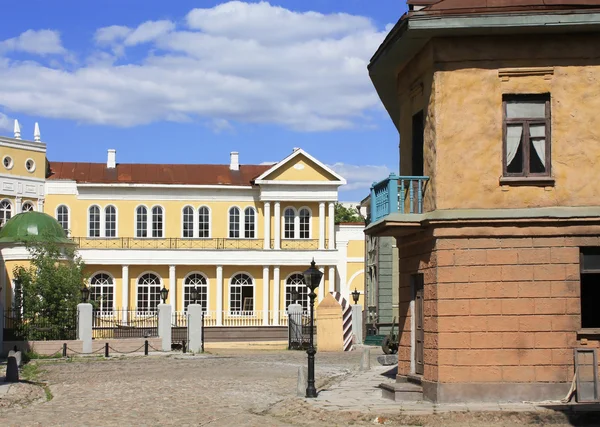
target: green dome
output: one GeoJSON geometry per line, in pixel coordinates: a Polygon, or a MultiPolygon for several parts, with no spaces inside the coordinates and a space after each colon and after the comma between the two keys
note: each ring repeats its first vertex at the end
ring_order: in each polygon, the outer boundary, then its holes
{"type": "Polygon", "coordinates": [[[63,244],[74,244],[68,238],[63,228],[54,218],[47,214],[39,212],[32,211],[19,214],[11,218],[0,231],[0,244],[5,243],[12,243],[42,241],[46,241],[63,244]]]}

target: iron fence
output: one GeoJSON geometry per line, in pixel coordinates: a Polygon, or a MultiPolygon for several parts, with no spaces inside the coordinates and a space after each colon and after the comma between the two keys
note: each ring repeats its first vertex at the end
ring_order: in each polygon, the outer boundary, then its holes
{"type": "MultiPolygon", "coordinates": [[[[309,347],[311,330],[310,323],[310,316],[306,313],[288,313],[288,349],[293,350],[304,350],[309,347]]],[[[313,339],[316,334],[317,329],[315,324],[313,327],[313,339]]]]}
{"type": "Polygon", "coordinates": [[[38,312],[31,312],[18,309],[9,309],[4,312],[4,321],[3,332],[5,341],[20,341],[27,340],[31,341],[40,340],[44,341],[51,340],[72,340],[76,339],[77,331],[77,309],[46,310],[38,312]]]}
{"type": "Polygon", "coordinates": [[[188,335],[188,331],[187,312],[172,312],[171,331],[172,345],[179,345],[183,346],[185,342],[189,341],[188,335]]]}
{"type": "Polygon", "coordinates": [[[158,337],[158,312],[155,310],[145,311],[119,309],[117,310],[108,310],[106,311],[94,310],[93,314],[92,337],[96,339],[142,338],[158,337]]]}

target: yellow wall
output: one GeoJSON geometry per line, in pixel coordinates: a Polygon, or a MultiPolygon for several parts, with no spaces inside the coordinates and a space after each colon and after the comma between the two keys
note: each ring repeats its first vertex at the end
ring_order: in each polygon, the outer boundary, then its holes
{"type": "Polygon", "coordinates": [[[264,179],[280,181],[284,180],[289,181],[326,181],[337,180],[334,176],[329,173],[304,156],[302,155],[298,155],[291,161],[278,169],[264,179]]]}
{"type": "Polygon", "coordinates": [[[350,241],[348,244],[347,256],[350,257],[364,257],[365,249],[365,245],[364,240],[357,240],[355,241],[350,241]]]}
{"type": "Polygon", "coordinates": [[[41,152],[28,150],[27,147],[17,148],[8,147],[4,146],[0,146],[0,161],[7,155],[13,159],[13,165],[12,169],[6,169],[2,162],[0,165],[0,173],[8,175],[16,175],[30,178],[45,179],[45,153],[41,152]],[[35,169],[33,173],[31,173],[25,168],[25,163],[29,158],[35,161],[35,169]]]}

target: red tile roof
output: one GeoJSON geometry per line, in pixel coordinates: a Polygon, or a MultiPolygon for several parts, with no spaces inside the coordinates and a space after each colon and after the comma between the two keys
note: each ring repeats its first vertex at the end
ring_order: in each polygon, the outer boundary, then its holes
{"type": "Polygon", "coordinates": [[[251,181],[272,167],[272,165],[240,165],[239,171],[233,171],[229,169],[229,165],[201,164],[117,164],[116,168],[110,169],[103,163],[53,162],[49,162],[49,180],[73,180],[79,183],[156,184],[205,185],[234,185],[245,186],[250,185],[251,181]]]}
{"type": "Polygon", "coordinates": [[[442,0],[438,1],[434,0],[407,0],[408,5],[420,5],[426,7],[418,11],[409,12],[407,16],[416,15],[439,14],[451,14],[458,13],[462,14],[485,13],[503,13],[516,11],[535,12],[542,12],[556,10],[587,10],[593,8],[600,8],[600,0],[442,0]]]}

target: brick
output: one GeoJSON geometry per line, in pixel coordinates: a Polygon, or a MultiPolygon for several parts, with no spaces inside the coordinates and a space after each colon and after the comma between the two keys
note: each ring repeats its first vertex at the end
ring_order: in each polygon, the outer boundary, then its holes
{"type": "Polygon", "coordinates": [[[449,316],[464,315],[469,312],[469,300],[439,300],[438,303],[438,316],[449,316]]]}
{"type": "Polygon", "coordinates": [[[550,365],[552,361],[552,350],[548,349],[531,349],[529,350],[519,350],[519,365],[550,365]]]}
{"type": "Polygon", "coordinates": [[[438,381],[442,382],[453,383],[466,383],[470,381],[470,375],[471,371],[470,367],[452,366],[438,366],[438,381]]]}
{"type": "Polygon", "coordinates": [[[566,314],[580,314],[581,308],[581,303],[579,298],[565,298],[566,306],[566,314]]]}
{"type": "Polygon", "coordinates": [[[577,264],[579,261],[579,247],[551,247],[551,263],[556,264],[577,264]]]}
{"type": "Polygon", "coordinates": [[[435,349],[427,349],[425,350],[424,351],[424,356],[423,360],[426,365],[437,365],[438,361],[438,351],[435,349]]]}
{"type": "Polygon", "coordinates": [[[404,361],[399,361],[398,364],[398,374],[401,375],[405,375],[410,374],[410,362],[404,361]]]}
{"type": "Polygon", "coordinates": [[[486,265],[486,251],[482,249],[475,249],[473,250],[458,250],[454,252],[455,265],[460,266],[486,265]]]}
{"type": "Polygon", "coordinates": [[[488,316],[487,319],[487,331],[492,332],[519,331],[519,316],[488,316]]]}
{"type": "Polygon", "coordinates": [[[553,316],[551,323],[552,327],[552,331],[557,331],[574,332],[578,330],[581,325],[581,321],[580,316],[576,315],[565,315],[561,316],[553,316]]]}
{"type": "Polygon", "coordinates": [[[430,268],[423,270],[424,285],[425,284],[426,285],[430,284],[431,285],[437,285],[437,269],[435,268],[430,268]]]}
{"type": "Polygon", "coordinates": [[[454,265],[454,251],[450,250],[438,250],[436,253],[437,261],[437,265],[440,266],[450,266],[454,265]]]}
{"type": "Polygon", "coordinates": [[[478,299],[476,300],[470,300],[470,313],[473,317],[473,315],[485,315],[483,316],[491,315],[502,314],[502,300],[496,299],[478,299]]]}
{"type": "Polygon", "coordinates": [[[572,349],[552,349],[552,365],[563,365],[572,366],[574,357],[572,349]]]}
{"type": "Polygon", "coordinates": [[[541,299],[535,299],[535,314],[566,314],[566,300],[562,298],[545,298],[541,299]]]}
{"type": "Polygon", "coordinates": [[[439,348],[448,349],[465,349],[470,348],[470,334],[465,332],[460,332],[456,333],[438,333],[438,344],[439,348]]]}
{"type": "Polygon", "coordinates": [[[502,382],[531,382],[535,381],[535,371],[533,366],[502,366],[502,382]]]}
{"type": "Polygon", "coordinates": [[[398,359],[402,361],[410,361],[411,359],[411,351],[410,346],[400,346],[398,350],[398,359]]]}
{"type": "MultiPolygon", "coordinates": [[[[438,332],[438,317],[425,317],[424,320],[424,331],[429,332],[438,332]]],[[[409,331],[410,329],[410,325],[408,329],[409,331]]]]}
{"type": "Polygon", "coordinates": [[[533,241],[533,247],[558,247],[565,246],[565,238],[563,237],[553,237],[535,238],[534,236],[533,241]]]}
{"type": "Polygon", "coordinates": [[[453,299],[455,294],[455,285],[453,284],[447,283],[449,284],[443,283],[445,284],[440,284],[438,285],[437,294],[438,299],[453,299]]]}
{"type": "Polygon", "coordinates": [[[469,282],[469,269],[465,268],[457,267],[438,267],[438,283],[454,283],[469,282]]]}
{"type": "Polygon", "coordinates": [[[439,250],[450,250],[461,249],[467,246],[467,239],[437,239],[435,244],[435,248],[439,250]]]}
{"type": "Polygon", "coordinates": [[[447,317],[438,317],[438,332],[452,332],[485,331],[487,327],[487,322],[486,317],[480,316],[469,316],[459,315],[461,316],[447,317]]]}
{"type": "Polygon", "coordinates": [[[500,239],[500,247],[507,248],[514,248],[533,247],[533,239],[530,237],[524,237],[522,238],[510,238],[500,239]]]}
{"type": "Polygon", "coordinates": [[[427,349],[436,349],[439,347],[438,340],[438,334],[436,333],[427,333],[427,331],[424,335],[424,348],[427,349]]]}
{"type": "Polygon", "coordinates": [[[518,251],[515,249],[488,249],[486,254],[487,264],[490,265],[498,265],[517,264],[518,260],[518,251]]]}
{"type": "Polygon", "coordinates": [[[502,266],[501,269],[502,269],[501,274],[502,281],[524,281],[533,280],[534,274],[534,270],[533,266],[511,265],[509,266],[502,266]]]}
{"type": "Polygon", "coordinates": [[[550,263],[550,248],[524,248],[519,250],[518,255],[518,260],[519,264],[546,264],[550,263]]]}
{"type": "Polygon", "coordinates": [[[494,238],[471,238],[468,242],[468,247],[471,249],[479,249],[498,248],[500,243],[500,239],[494,238]]]}
{"type": "Polygon", "coordinates": [[[470,282],[487,282],[495,280],[500,280],[502,272],[502,267],[498,266],[469,266],[470,274],[470,282]]]}
{"type": "Polygon", "coordinates": [[[519,298],[515,299],[502,299],[502,314],[534,314],[534,307],[535,299],[529,298],[519,298]]]}
{"type": "Polygon", "coordinates": [[[535,339],[535,349],[546,348],[565,348],[567,345],[567,334],[563,332],[534,332],[535,339]]]}
{"type": "Polygon", "coordinates": [[[580,283],[577,281],[564,281],[559,282],[551,282],[551,297],[571,297],[580,298],[580,283]]]}
{"type": "Polygon", "coordinates": [[[438,352],[438,364],[441,365],[454,365],[456,362],[456,355],[459,350],[445,349],[440,349],[438,352]]]}
{"type": "Polygon", "coordinates": [[[430,284],[426,284],[425,286],[424,284],[424,299],[427,300],[433,300],[437,298],[437,293],[436,286],[430,284]]]}
{"type": "MultiPolygon", "coordinates": [[[[435,301],[424,301],[424,312],[425,316],[437,316],[438,314],[438,306],[439,302],[435,301]]],[[[451,301],[449,300],[443,300],[446,301],[451,301]]]]}
{"type": "Polygon", "coordinates": [[[489,298],[517,298],[519,293],[519,287],[518,283],[512,282],[505,283],[501,282],[495,283],[486,283],[486,296],[489,298]]]}
{"type": "Polygon", "coordinates": [[[547,331],[551,331],[551,324],[552,316],[522,316],[518,318],[519,327],[519,331],[524,332],[547,331]]]}
{"type": "Polygon", "coordinates": [[[596,236],[580,236],[578,237],[566,237],[565,242],[563,246],[581,247],[590,246],[600,246],[599,238],[596,236]]]}
{"type": "Polygon", "coordinates": [[[565,279],[571,281],[579,281],[581,276],[580,275],[580,268],[579,264],[568,264],[566,265],[565,266],[565,279]]]}
{"type": "Polygon", "coordinates": [[[489,366],[485,367],[473,367],[471,370],[471,382],[477,383],[478,382],[500,382],[502,379],[502,368],[498,366],[489,366]]]}
{"type": "Polygon", "coordinates": [[[535,298],[544,297],[551,297],[551,286],[550,282],[538,282],[530,281],[528,282],[518,282],[519,293],[519,297],[537,297],[535,298]]]}
{"type": "Polygon", "coordinates": [[[503,332],[502,335],[502,347],[506,349],[530,349],[534,347],[534,334],[530,333],[520,332],[503,332]]]}
{"type": "Polygon", "coordinates": [[[535,380],[538,382],[564,382],[570,380],[567,370],[567,367],[563,366],[535,366],[535,380]]]}
{"type": "Polygon", "coordinates": [[[427,381],[433,382],[437,382],[438,380],[438,370],[439,370],[438,366],[434,365],[434,366],[425,364],[424,368],[424,372],[423,379],[427,381]]]}
{"type": "Polygon", "coordinates": [[[490,349],[479,349],[477,350],[471,350],[457,351],[456,360],[457,365],[464,366],[486,366],[519,365],[519,359],[518,350],[490,349]]]}
{"type": "Polygon", "coordinates": [[[483,283],[465,283],[463,284],[455,284],[454,287],[455,292],[454,297],[457,299],[471,299],[486,298],[486,285],[483,283]]]}
{"type": "Polygon", "coordinates": [[[502,333],[492,332],[476,332],[470,334],[470,343],[472,349],[487,349],[502,348],[502,333]]]}
{"type": "Polygon", "coordinates": [[[534,280],[547,281],[558,281],[565,280],[566,278],[565,266],[560,264],[549,264],[545,265],[538,265],[534,266],[534,280]]]}

